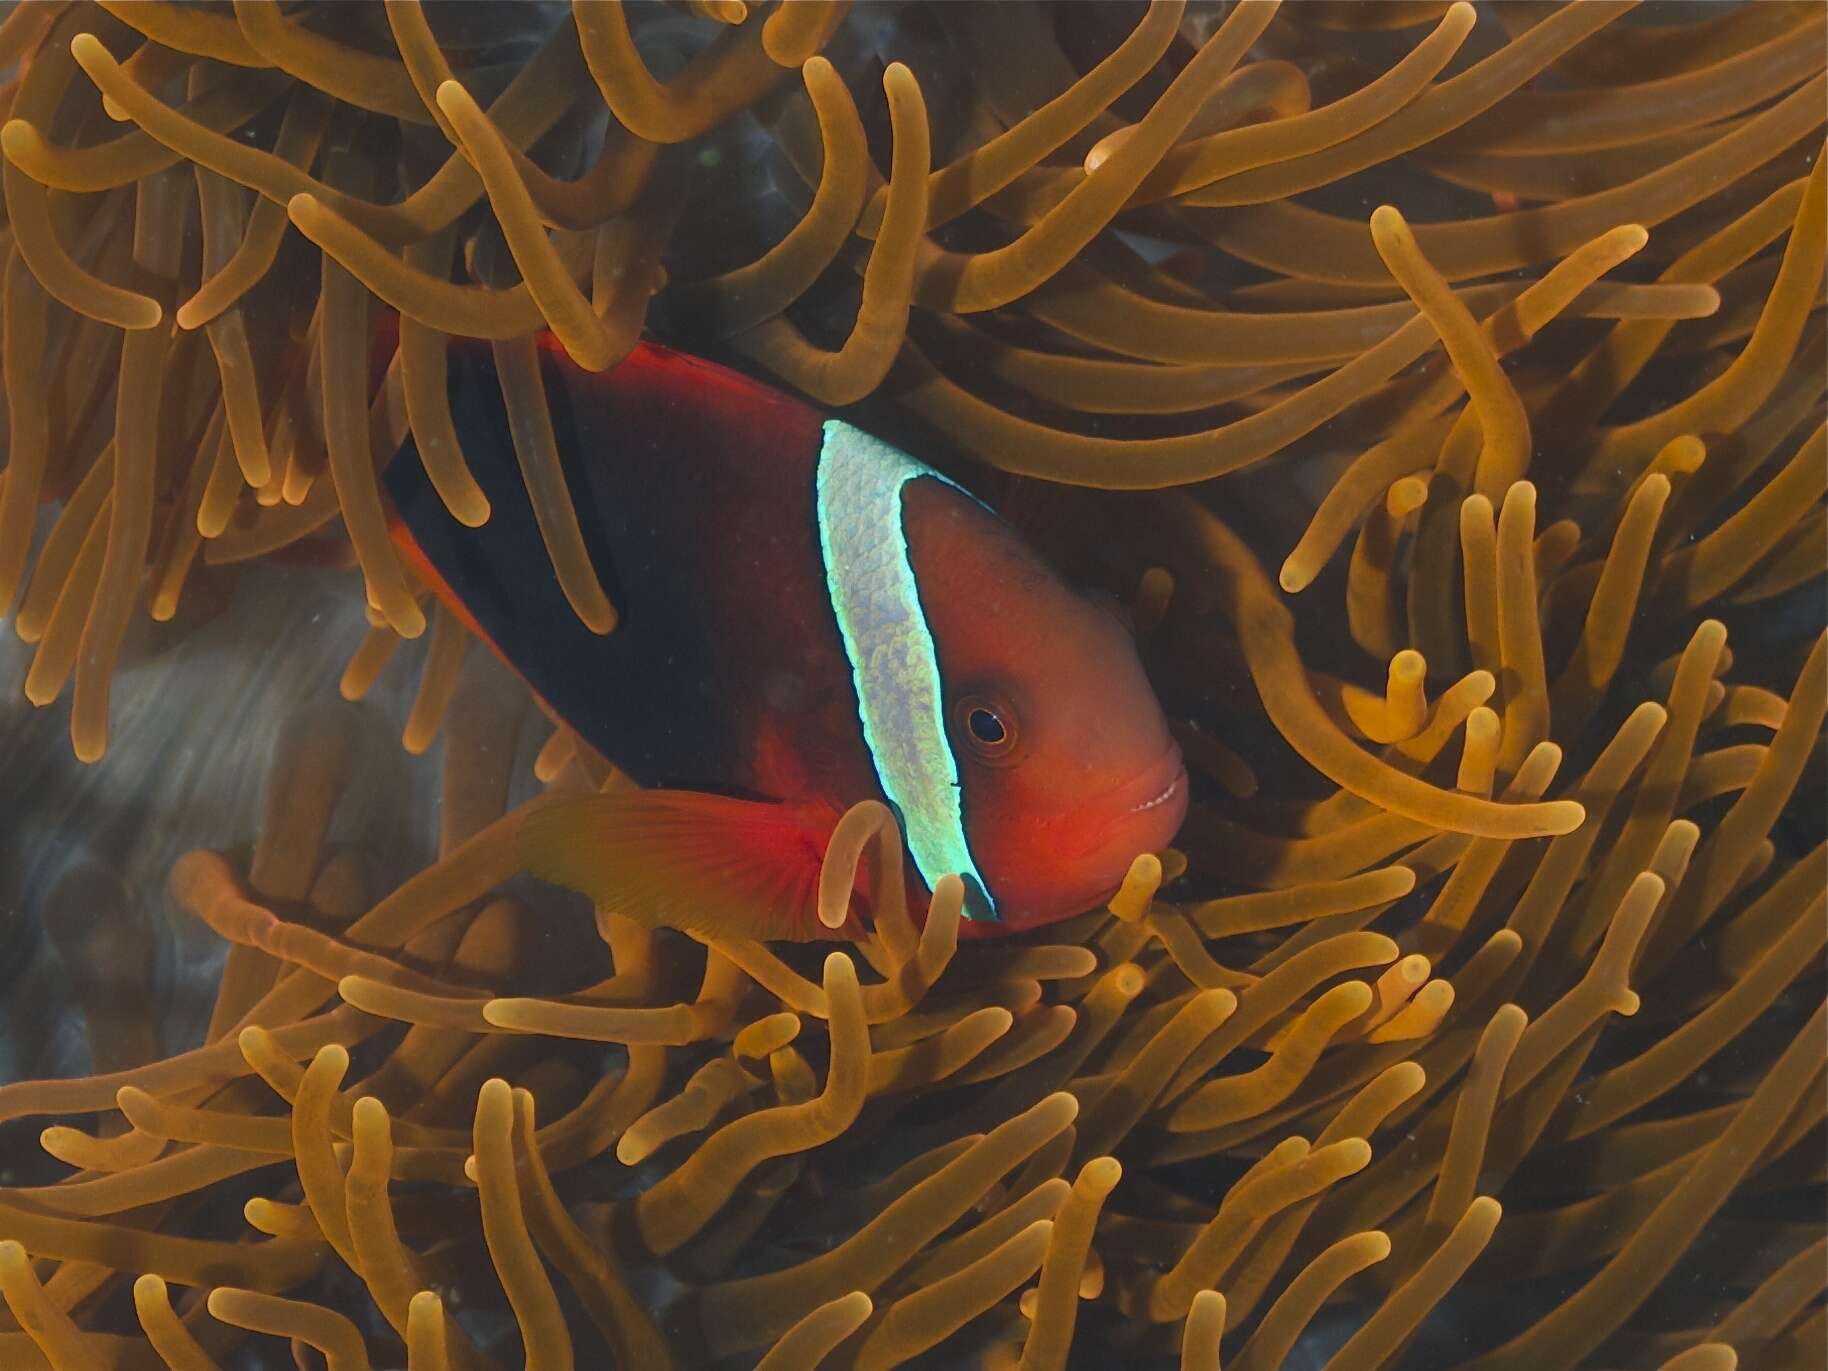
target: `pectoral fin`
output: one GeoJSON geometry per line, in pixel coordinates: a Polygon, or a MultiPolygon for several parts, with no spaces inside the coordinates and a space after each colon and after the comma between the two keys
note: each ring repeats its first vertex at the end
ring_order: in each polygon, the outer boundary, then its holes
{"type": "Polygon", "coordinates": [[[859,936],[856,916],[839,931],[824,927],[817,915],[818,878],[833,820],[824,806],[755,802],[682,790],[646,790],[562,799],[532,811],[522,822],[519,835],[528,870],[540,878],[584,892],[596,903],[650,926],[672,927],[705,937],[800,941],[859,936]]]}

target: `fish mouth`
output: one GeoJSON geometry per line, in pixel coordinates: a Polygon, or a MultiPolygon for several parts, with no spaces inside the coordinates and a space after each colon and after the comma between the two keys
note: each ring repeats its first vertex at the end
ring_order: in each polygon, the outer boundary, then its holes
{"type": "MultiPolygon", "coordinates": [[[[1146,830],[1152,838],[1163,822],[1159,815],[1183,800],[1188,791],[1188,778],[1180,745],[1171,742],[1159,759],[1116,791],[1108,792],[1108,801],[1117,801],[1107,812],[1112,816],[1105,830],[1096,841],[1095,849],[1109,853],[1121,851],[1125,864],[1142,848],[1137,845],[1146,830]]],[[[1102,903],[1120,887],[1120,883],[1096,892],[1087,905],[1102,903]]],[[[1165,842],[1172,834],[1162,831],[1158,841],[1165,842]]]]}
{"type": "Polygon", "coordinates": [[[1127,788],[1147,796],[1126,810],[1127,815],[1141,814],[1170,803],[1185,789],[1188,779],[1181,748],[1178,743],[1170,743],[1169,748],[1160,759],[1127,788]]]}
{"type": "Polygon", "coordinates": [[[1159,793],[1150,799],[1131,808],[1128,812],[1132,814],[1145,812],[1168,803],[1178,795],[1186,783],[1187,776],[1184,768],[1179,770],[1172,781],[1159,793]]]}
{"type": "Polygon", "coordinates": [[[1188,778],[1180,745],[1173,743],[1147,768],[1090,801],[1104,818],[1090,833],[1065,831],[1067,814],[1045,822],[1032,837],[1058,864],[1070,864],[1084,881],[1063,889],[1050,889],[1042,907],[1024,908],[1023,898],[1001,898],[1006,922],[997,927],[1009,932],[1035,927],[1102,906],[1122,887],[1123,875],[1136,855],[1164,844],[1173,836],[1168,820],[1187,794],[1188,778]]]}

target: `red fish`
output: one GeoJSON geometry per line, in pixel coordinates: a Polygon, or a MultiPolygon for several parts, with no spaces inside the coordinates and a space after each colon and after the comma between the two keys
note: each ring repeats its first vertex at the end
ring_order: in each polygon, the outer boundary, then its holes
{"type": "Polygon", "coordinates": [[[580,622],[556,583],[514,456],[513,435],[488,347],[458,342],[449,350],[449,393],[459,433],[493,513],[480,528],[464,527],[448,514],[413,453],[403,452],[386,473],[398,541],[437,591],[576,734],[648,789],[562,802],[530,817],[525,832],[531,869],[642,919],[719,935],[793,939],[833,937],[815,913],[818,867],[837,816],[859,800],[883,800],[899,819],[912,876],[927,890],[949,873],[965,883],[966,935],[1020,930],[1078,913],[1110,897],[1136,854],[1165,846],[1185,816],[1187,774],[1129,637],[1115,617],[1063,584],[1003,521],[963,489],[886,443],[733,371],[648,343],[603,375],[576,369],[555,346],[541,347],[542,375],[571,501],[596,572],[620,616],[614,631],[599,636],[580,622]]]}

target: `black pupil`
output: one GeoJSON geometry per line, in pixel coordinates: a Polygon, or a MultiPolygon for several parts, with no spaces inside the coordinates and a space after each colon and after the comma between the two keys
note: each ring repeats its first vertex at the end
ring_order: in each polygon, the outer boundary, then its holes
{"type": "Polygon", "coordinates": [[[998,744],[1005,740],[1006,735],[1003,723],[992,711],[984,708],[975,708],[968,714],[968,727],[975,738],[986,744],[998,744]]]}

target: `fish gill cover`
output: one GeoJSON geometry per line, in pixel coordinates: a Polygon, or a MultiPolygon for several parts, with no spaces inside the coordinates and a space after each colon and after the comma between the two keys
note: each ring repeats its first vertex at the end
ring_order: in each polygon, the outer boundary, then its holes
{"type": "MultiPolygon", "coordinates": [[[[270,758],[264,803],[176,860],[166,895],[125,878],[104,844],[5,919],[13,958],[64,969],[5,989],[12,1058],[75,1013],[90,1074],[0,1084],[0,1367],[62,1371],[305,1368],[1107,1366],[1807,1369],[1824,1364],[1823,714],[1824,16],[1816,4],[973,4],[369,5],[29,0],[1,21],[6,466],[0,496],[0,602],[31,653],[23,707],[7,715],[7,862],[77,839],[35,741],[61,728],[101,777],[156,716],[134,712],[138,668],[208,637],[212,678],[251,682],[293,585],[359,568],[369,626],[340,683],[361,701],[406,640],[426,636],[404,747],[440,750],[435,795],[394,816],[437,825],[436,859],[396,880],[361,772],[373,704],[191,719],[186,735],[270,758]],[[388,538],[377,474],[408,434],[455,518],[489,517],[445,400],[445,337],[490,340],[510,406],[539,416],[537,331],[587,369],[611,368],[646,329],[858,414],[969,483],[1067,569],[1123,595],[1198,783],[1175,850],[1139,855],[1111,908],[1014,940],[959,945],[960,887],[944,880],[921,927],[898,896],[899,833],[878,806],[845,817],[826,860],[836,890],[864,862],[884,891],[870,937],[838,953],[680,937],[516,879],[518,819],[545,797],[627,784],[564,729],[516,763],[527,699],[427,596],[388,538]],[[229,944],[198,1033],[162,1025],[158,948],[193,920],[229,944]],[[369,365],[376,300],[402,317],[391,355],[369,365]]],[[[528,423],[518,453],[558,581],[586,624],[615,620],[567,509],[549,425],[528,423]]]]}

